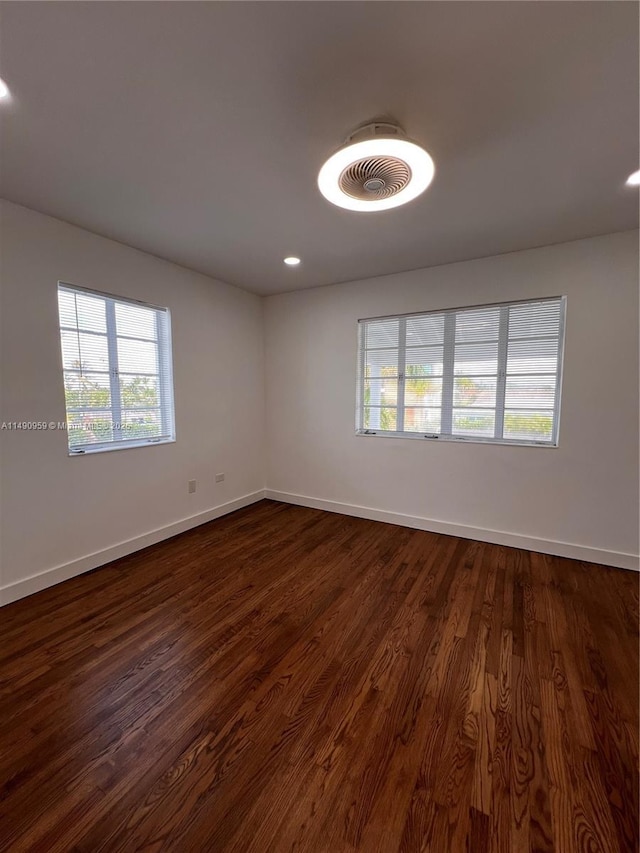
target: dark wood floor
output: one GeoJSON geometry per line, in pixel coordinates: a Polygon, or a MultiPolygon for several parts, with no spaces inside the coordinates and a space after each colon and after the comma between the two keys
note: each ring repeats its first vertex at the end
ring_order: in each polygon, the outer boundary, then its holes
{"type": "Polygon", "coordinates": [[[265,501],[2,609],[0,664],[0,849],[13,851],[200,851],[341,853],[532,851],[630,853],[638,848],[638,576],[633,573],[265,501]]]}

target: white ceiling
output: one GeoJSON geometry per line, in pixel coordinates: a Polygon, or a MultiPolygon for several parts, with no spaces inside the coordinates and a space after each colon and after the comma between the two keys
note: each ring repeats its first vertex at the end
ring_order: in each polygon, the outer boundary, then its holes
{"type": "Polygon", "coordinates": [[[2,105],[2,196],[253,291],[265,294],[367,277],[632,228],[638,221],[637,192],[624,187],[626,175],[638,168],[638,4],[625,2],[282,2],[8,2],[1,7],[1,74],[12,89],[13,101],[2,105]],[[331,206],[316,189],[318,167],[355,125],[382,115],[393,117],[432,154],[436,164],[435,182],[423,196],[405,208],[360,215],[331,206]],[[290,253],[303,257],[300,268],[285,268],[281,259],[290,253]]]}

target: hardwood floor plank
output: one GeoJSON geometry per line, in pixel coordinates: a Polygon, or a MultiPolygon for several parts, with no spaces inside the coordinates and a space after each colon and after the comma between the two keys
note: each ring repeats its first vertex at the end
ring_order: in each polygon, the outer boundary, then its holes
{"type": "Polygon", "coordinates": [[[638,853],[638,576],[629,572],[268,501],[264,501],[3,608],[0,660],[0,850],[15,853],[131,853],[135,851],[211,851],[217,853],[486,853],[638,853]]]}

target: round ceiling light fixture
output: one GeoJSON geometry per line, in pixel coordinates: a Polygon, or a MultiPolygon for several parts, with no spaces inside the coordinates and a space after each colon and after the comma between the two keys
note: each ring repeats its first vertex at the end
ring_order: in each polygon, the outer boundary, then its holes
{"type": "Polygon", "coordinates": [[[626,184],[629,186],[640,186],[640,169],[630,175],[627,179],[626,184]]]}
{"type": "Polygon", "coordinates": [[[350,135],[343,146],[326,161],[318,174],[318,186],[325,199],[336,205],[353,211],[370,212],[388,209],[402,205],[414,199],[427,189],[433,178],[435,168],[432,158],[423,148],[408,138],[401,127],[391,122],[373,121],[359,128],[350,135]]]}
{"type": "Polygon", "coordinates": [[[296,266],[300,264],[301,263],[301,259],[297,257],[293,256],[289,256],[285,258],[284,259],[284,263],[289,266],[296,266]]]}
{"type": "Polygon", "coordinates": [[[0,77],[0,99],[8,98],[10,93],[9,92],[9,88],[5,81],[0,77]]]}

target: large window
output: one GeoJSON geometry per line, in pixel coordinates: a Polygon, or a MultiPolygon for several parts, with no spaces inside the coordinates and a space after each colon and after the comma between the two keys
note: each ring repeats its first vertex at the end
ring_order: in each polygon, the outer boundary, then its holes
{"type": "Polygon", "coordinates": [[[357,408],[357,430],[360,434],[530,444],[557,445],[558,437],[565,304],[565,297],[518,302],[359,321],[359,372],[357,408]]]}
{"type": "Polygon", "coordinates": [[[59,283],[58,291],[60,328],[69,450],[73,454],[174,441],[174,422],[170,322],[168,310],[59,283]]]}

